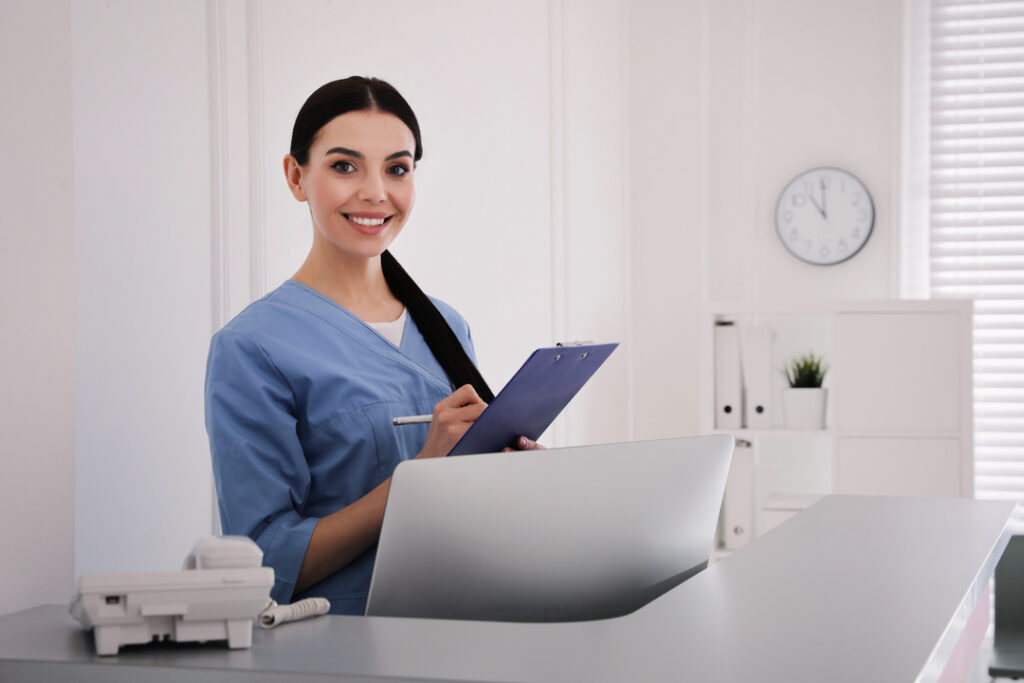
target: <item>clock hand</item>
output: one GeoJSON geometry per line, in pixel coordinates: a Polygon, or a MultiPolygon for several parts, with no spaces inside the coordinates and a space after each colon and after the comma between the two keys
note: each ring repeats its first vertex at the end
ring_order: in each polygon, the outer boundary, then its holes
{"type": "Polygon", "coordinates": [[[808,193],[808,197],[813,205],[819,212],[823,218],[826,218],[826,215],[821,205],[820,206],[810,193],[808,193]]]}
{"type": "Polygon", "coordinates": [[[826,186],[824,178],[820,178],[820,185],[821,189],[822,203],[821,208],[819,209],[822,214],[823,218],[827,219],[826,192],[826,186]]]}

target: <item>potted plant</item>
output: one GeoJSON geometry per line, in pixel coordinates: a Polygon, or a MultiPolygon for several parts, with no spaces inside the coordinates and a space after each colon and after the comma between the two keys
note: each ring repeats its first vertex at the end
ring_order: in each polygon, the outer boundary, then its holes
{"type": "Polygon", "coordinates": [[[823,357],[810,352],[791,360],[782,370],[790,387],[783,390],[783,407],[785,428],[795,430],[822,430],[825,426],[826,389],[821,387],[828,369],[823,357]]]}

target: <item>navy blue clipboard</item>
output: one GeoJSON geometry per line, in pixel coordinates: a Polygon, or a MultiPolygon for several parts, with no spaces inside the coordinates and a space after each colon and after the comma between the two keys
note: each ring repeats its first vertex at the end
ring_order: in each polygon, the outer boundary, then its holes
{"type": "Polygon", "coordinates": [[[449,452],[448,456],[498,452],[514,443],[519,436],[525,436],[535,441],[548,427],[615,349],[619,343],[587,344],[541,348],[533,352],[523,365],[449,452]]]}

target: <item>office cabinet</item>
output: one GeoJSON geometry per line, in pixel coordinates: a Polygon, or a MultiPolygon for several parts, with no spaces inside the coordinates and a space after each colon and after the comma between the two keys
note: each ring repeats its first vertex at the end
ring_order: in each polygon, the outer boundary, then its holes
{"type": "Polygon", "coordinates": [[[753,503],[756,533],[762,533],[779,518],[777,501],[812,501],[827,493],[956,497],[973,497],[972,308],[970,301],[890,300],[788,304],[715,304],[708,306],[702,319],[702,431],[725,431],[752,445],[753,474],[744,492],[730,491],[730,499],[744,496],[753,503]],[[749,429],[749,418],[737,429],[714,429],[715,347],[712,330],[723,324],[773,330],[772,362],[775,368],[771,428],[749,429]],[[789,360],[808,351],[825,357],[829,369],[823,385],[828,391],[825,429],[798,431],[785,429],[781,396],[787,384],[781,370],[789,360]]]}
{"type": "Polygon", "coordinates": [[[853,312],[837,313],[834,318],[832,359],[836,374],[833,401],[835,430],[862,433],[888,433],[955,434],[961,430],[962,396],[970,393],[970,380],[963,386],[962,369],[970,364],[970,349],[962,327],[962,315],[940,310],[931,311],[853,312]]]}

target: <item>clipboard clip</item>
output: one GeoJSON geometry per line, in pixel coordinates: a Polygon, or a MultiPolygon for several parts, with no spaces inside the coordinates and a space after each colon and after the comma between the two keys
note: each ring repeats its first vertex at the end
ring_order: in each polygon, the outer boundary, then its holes
{"type": "MultiPolygon", "coordinates": [[[[557,342],[556,347],[566,348],[571,347],[579,347],[591,345],[593,344],[593,342],[587,341],[574,341],[570,342],[557,342]]],[[[580,359],[586,359],[589,354],[589,351],[583,351],[580,355],[580,359]]],[[[562,354],[560,353],[554,356],[554,361],[558,361],[562,358],[562,354]]]]}

